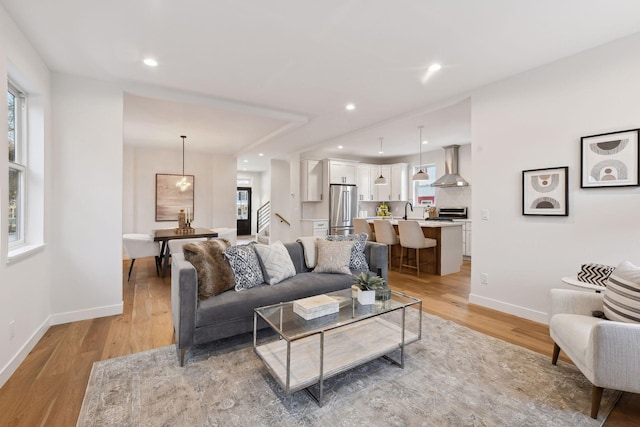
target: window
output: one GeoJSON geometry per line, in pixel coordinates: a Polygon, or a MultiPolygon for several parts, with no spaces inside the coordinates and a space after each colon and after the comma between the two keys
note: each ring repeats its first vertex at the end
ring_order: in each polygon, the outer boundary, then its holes
{"type": "Polygon", "coordinates": [[[25,97],[23,93],[9,82],[8,89],[8,126],[9,166],[8,170],[9,180],[8,240],[10,247],[23,243],[25,239],[24,204],[26,189],[25,180],[26,172],[25,121],[25,97]]]}
{"type": "Polygon", "coordinates": [[[436,188],[430,186],[436,179],[436,167],[434,163],[430,165],[422,165],[414,166],[413,174],[415,174],[421,169],[429,175],[430,180],[420,181],[413,181],[414,189],[413,188],[414,200],[414,204],[417,206],[426,206],[435,205],[435,200],[436,188]]]}

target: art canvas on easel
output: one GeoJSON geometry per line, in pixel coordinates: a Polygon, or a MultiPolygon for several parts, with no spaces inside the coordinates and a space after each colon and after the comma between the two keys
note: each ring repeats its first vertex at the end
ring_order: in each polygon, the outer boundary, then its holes
{"type": "Polygon", "coordinates": [[[522,215],[529,215],[556,216],[568,216],[568,167],[558,167],[552,168],[528,170],[522,172],[522,183],[523,187],[522,202],[522,215]]]}
{"type": "Polygon", "coordinates": [[[183,175],[169,174],[156,174],[156,210],[155,208],[156,221],[178,221],[178,215],[181,209],[185,209],[189,208],[191,212],[194,212],[194,175],[184,175],[186,179],[186,188],[183,192],[180,187],[175,184],[181,180],[183,175]]]}

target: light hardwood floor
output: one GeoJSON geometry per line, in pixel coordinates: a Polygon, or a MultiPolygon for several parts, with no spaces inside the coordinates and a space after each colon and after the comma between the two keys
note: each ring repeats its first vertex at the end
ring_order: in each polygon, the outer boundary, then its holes
{"type": "MultiPolygon", "coordinates": [[[[153,260],[137,260],[130,282],[125,279],[129,261],[123,262],[123,279],[124,311],[122,315],[52,326],[7,383],[0,390],[0,426],[74,426],[76,422],[93,362],[172,344],[172,325],[170,311],[170,278],[156,278],[153,260]]],[[[550,356],[552,347],[546,326],[468,303],[470,276],[470,263],[465,263],[462,273],[441,277],[421,273],[421,278],[394,271],[390,272],[390,283],[394,289],[419,297],[424,301],[423,310],[487,334],[550,356]]],[[[608,427],[640,426],[640,397],[634,394],[624,394],[606,425],[608,427]]]]}

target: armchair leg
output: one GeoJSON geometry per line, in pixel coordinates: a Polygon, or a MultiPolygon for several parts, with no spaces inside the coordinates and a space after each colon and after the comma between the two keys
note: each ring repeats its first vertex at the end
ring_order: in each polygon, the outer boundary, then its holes
{"type": "Polygon", "coordinates": [[[552,360],[552,364],[556,366],[557,362],[559,355],[561,349],[554,341],[554,346],[552,360]]]}
{"type": "Polygon", "coordinates": [[[128,274],[128,282],[130,279],[131,274],[135,261],[135,259],[132,259],[131,262],[128,274]]]}
{"type": "Polygon", "coordinates": [[[597,419],[597,416],[603,392],[603,388],[593,385],[592,388],[591,414],[591,418],[597,419]]]}

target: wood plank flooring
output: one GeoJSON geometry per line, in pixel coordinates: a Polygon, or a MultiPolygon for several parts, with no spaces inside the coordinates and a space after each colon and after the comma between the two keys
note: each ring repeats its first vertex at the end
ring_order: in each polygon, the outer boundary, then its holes
{"type": "MultiPolygon", "coordinates": [[[[50,328],[14,374],[0,390],[0,426],[66,426],[74,426],[81,407],[87,382],[94,362],[172,344],[172,325],[170,309],[170,278],[157,278],[153,259],[141,259],[136,262],[130,281],[126,279],[129,261],[123,262],[123,284],[124,314],[55,326],[50,328]]],[[[422,298],[424,310],[484,333],[530,349],[551,357],[552,345],[546,326],[468,303],[470,275],[470,265],[467,261],[461,273],[442,277],[421,273],[420,279],[411,274],[389,273],[392,288],[422,298]]],[[[625,393],[607,422],[606,427],[640,426],[640,395],[625,393]]]]}

